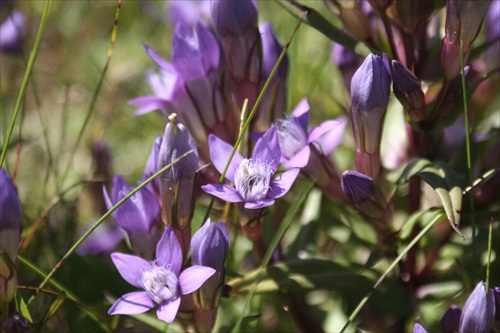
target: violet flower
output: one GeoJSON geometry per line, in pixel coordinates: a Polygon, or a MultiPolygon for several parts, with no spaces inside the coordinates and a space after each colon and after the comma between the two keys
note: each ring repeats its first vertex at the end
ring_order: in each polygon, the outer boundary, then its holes
{"type": "Polygon", "coordinates": [[[469,296],[463,308],[462,315],[460,319],[459,332],[489,332],[495,320],[495,296],[493,290],[490,288],[486,294],[485,282],[480,282],[469,296]]]}
{"type": "Polygon", "coordinates": [[[303,99],[296,107],[288,119],[281,119],[276,121],[275,125],[277,129],[278,137],[282,156],[281,161],[285,168],[296,167],[300,168],[305,167],[308,163],[311,152],[310,145],[314,145],[316,149],[321,155],[329,156],[337,146],[341,143],[345,122],[338,120],[332,120],[326,121],[309,131],[308,127],[310,108],[306,99],[303,99]]]}
{"type": "Polygon", "coordinates": [[[0,301],[5,302],[11,301],[14,296],[17,286],[17,256],[21,232],[21,208],[19,199],[17,189],[12,180],[5,170],[1,167],[0,172],[0,263],[0,301]]]}
{"type": "MultiPolygon", "coordinates": [[[[112,215],[120,227],[125,230],[129,237],[133,250],[142,257],[150,259],[154,258],[154,247],[161,235],[161,226],[159,218],[160,211],[160,207],[154,194],[150,192],[147,188],[143,188],[132,196],[129,200],[127,200],[112,213],[112,215]]],[[[134,189],[119,175],[115,175],[110,196],[105,189],[103,189],[106,205],[109,209],[134,189]]]]}
{"type": "Polygon", "coordinates": [[[386,56],[382,57],[370,54],[353,76],[351,84],[351,119],[355,142],[356,150],[356,169],[361,172],[375,179],[377,178],[380,170],[380,144],[382,133],[382,126],[388,103],[391,79],[388,60],[386,56]]]}
{"type": "Polygon", "coordinates": [[[459,330],[459,326],[460,318],[462,314],[461,310],[457,305],[453,304],[449,308],[445,313],[441,319],[441,324],[442,332],[445,333],[449,333],[458,332],[459,330]]]}
{"type": "Polygon", "coordinates": [[[109,315],[124,314],[137,314],[145,312],[158,305],[157,315],[159,319],[171,324],[176,317],[181,301],[181,296],[189,294],[196,290],[211,276],[216,272],[213,268],[202,266],[192,266],[181,272],[182,261],[183,263],[181,248],[171,227],[167,227],[156,247],[156,260],[149,262],[136,256],[120,253],[113,253],[111,257],[121,276],[131,285],[144,290],[126,294],[119,298],[108,311],[109,315]]]}
{"type": "MultiPolygon", "coordinates": [[[[226,173],[225,178],[235,185],[209,184],[201,187],[206,192],[228,202],[243,202],[246,209],[257,209],[272,205],[276,199],[285,195],[293,184],[299,172],[300,168],[292,168],[286,171],[275,178],[271,179],[277,170],[279,163],[280,150],[277,132],[275,127],[272,127],[257,141],[251,159],[243,158],[239,152],[235,153],[226,173]]],[[[231,154],[233,147],[220,139],[214,135],[210,135],[209,139],[210,153],[212,161],[217,170],[222,174],[231,154]]]]}
{"type": "Polygon", "coordinates": [[[420,324],[419,323],[415,323],[413,331],[413,333],[428,333],[426,329],[420,324]]]}
{"type": "Polygon", "coordinates": [[[20,53],[22,51],[22,47],[21,43],[25,32],[25,17],[23,13],[19,11],[14,10],[6,19],[0,26],[0,52],[20,53]]]}

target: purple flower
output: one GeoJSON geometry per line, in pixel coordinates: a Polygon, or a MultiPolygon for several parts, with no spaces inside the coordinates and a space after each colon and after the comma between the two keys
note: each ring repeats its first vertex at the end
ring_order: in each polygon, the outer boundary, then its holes
{"type": "Polygon", "coordinates": [[[378,176],[380,168],[380,142],[382,134],[382,126],[388,103],[391,79],[388,60],[386,56],[382,57],[370,54],[353,76],[351,84],[351,119],[354,135],[356,150],[356,169],[361,172],[373,178],[378,176]]]}
{"type": "Polygon", "coordinates": [[[156,260],[149,262],[137,256],[119,253],[113,253],[111,257],[121,276],[132,286],[143,289],[145,291],[132,292],[124,295],[115,302],[108,312],[112,315],[119,314],[137,314],[145,312],[158,305],[157,315],[159,319],[169,323],[173,322],[179,309],[182,295],[190,294],[196,290],[211,276],[215,273],[214,269],[203,266],[192,266],[181,272],[182,260],[181,248],[171,227],[167,227],[157,245],[156,252],[156,260]]]}
{"type": "Polygon", "coordinates": [[[212,222],[209,218],[204,224],[194,235],[191,244],[192,263],[196,265],[201,265],[211,267],[219,271],[223,268],[225,259],[229,248],[230,242],[229,233],[225,225],[222,221],[216,222],[212,222]]]}
{"type": "Polygon", "coordinates": [[[480,282],[469,296],[463,308],[459,326],[459,332],[489,332],[494,322],[495,316],[495,296],[493,290],[489,289],[486,295],[485,282],[480,282]]]}
{"type": "MultiPolygon", "coordinates": [[[[228,202],[243,202],[246,209],[259,209],[273,204],[276,199],[281,197],[287,193],[298,175],[300,169],[296,168],[292,168],[281,174],[275,178],[271,179],[278,168],[279,162],[280,150],[277,132],[275,127],[272,127],[257,141],[251,159],[243,158],[239,152],[236,152],[228,167],[225,178],[235,185],[233,187],[228,185],[212,184],[201,186],[204,191],[228,202]]],[[[220,139],[214,135],[210,135],[209,139],[210,153],[212,161],[217,170],[221,173],[223,172],[231,154],[233,147],[220,139]]]]}
{"type": "Polygon", "coordinates": [[[310,144],[314,145],[317,150],[323,155],[327,156],[331,154],[336,147],[341,143],[345,122],[334,120],[326,121],[315,127],[309,132],[308,127],[310,107],[306,99],[303,99],[294,110],[289,118],[277,120],[275,125],[277,129],[279,143],[282,155],[281,160],[286,168],[295,167],[301,168],[307,166],[311,152],[310,144]]]}
{"type": "Polygon", "coordinates": [[[84,242],[77,248],[76,252],[81,255],[96,255],[100,254],[105,255],[109,255],[115,248],[123,239],[126,233],[120,228],[115,225],[108,225],[103,223],[86,238],[84,242]]]}
{"type": "Polygon", "coordinates": [[[188,1],[167,1],[166,3],[168,7],[167,12],[167,17],[169,21],[175,25],[180,22],[187,25],[194,25],[203,19],[209,18],[210,14],[210,2],[205,0],[201,1],[197,0],[192,0],[188,1]]]}
{"type": "MultiPolygon", "coordinates": [[[[154,194],[150,192],[147,188],[143,188],[126,201],[111,214],[115,219],[118,225],[127,232],[134,250],[141,256],[147,258],[154,258],[154,245],[161,236],[160,221],[159,219],[160,207],[154,194]]],[[[111,198],[103,188],[106,205],[109,209],[134,189],[119,175],[115,175],[111,192],[111,198]]]]}
{"type": "Polygon", "coordinates": [[[413,333],[427,333],[427,331],[423,326],[418,323],[415,323],[413,331],[413,333]]]}
{"type": "Polygon", "coordinates": [[[0,301],[4,302],[8,302],[13,298],[17,285],[17,273],[16,269],[17,257],[21,232],[21,208],[17,190],[12,180],[3,167],[0,171],[0,252],[6,255],[0,255],[0,301]]]}
{"type": "Polygon", "coordinates": [[[7,18],[0,26],[0,52],[20,53],[22,50],[21,40],[22,41],[25,29],[25,18],[23,13],[19,11],[15,10],[10,14],[7,18]]]}
{"type": "Polygon", "coordinates": [[[441,327],[443,332],[445,333],[449,333],[458,332],[460,319],[462,312],[460,308],[456,305],[454,304],[446,311],[441,320],[441,327]]]}

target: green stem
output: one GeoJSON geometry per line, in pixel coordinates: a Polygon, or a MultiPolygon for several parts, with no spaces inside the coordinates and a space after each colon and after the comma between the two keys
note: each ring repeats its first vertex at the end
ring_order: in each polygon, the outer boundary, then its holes
{"type": "Polygon", "coordinates": [[[6,156],[8,145],[10,141],[14,128],[14,127],[24,96],[34,65],[37,57],[41,42],[43,33],[44,32],[50,9],[52,2],[51,0],[46,0],[44,9],[33,47],[28,63],[27,67],[22,83],[10,125],[4,144],[1,155],[0,160],[0,167],[2,167],[6,156]]]}
{"type": "MultiPolygon", "coordinates": [[[[489,227],[488,246],[488,257],[486,275],[486,292],[487,294],[489,290],[490,270],[491,257],[492,247],[492,243],[493,223],[493,218],[491,218],[490,221],[489,227]]],[[[500,309],[497,309],[497,311],[500,311],[500,309]]]]}

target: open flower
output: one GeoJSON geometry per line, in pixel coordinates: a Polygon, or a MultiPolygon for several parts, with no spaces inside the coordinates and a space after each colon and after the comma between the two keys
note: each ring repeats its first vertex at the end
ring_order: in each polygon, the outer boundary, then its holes
{"type": "MultiPolygon", "coordinates": [[[[257,141],[251,159],[243,158],[241,154],[236,152],[228,167],[225,178],[235,185],[233,187],[228,185],[218,184],[212,184],[201,186],[204,191],[228,202],[243,202],[246,209],[259,209],[273,204],[276,199],[285,195],[288,191],[295,180],[299,172],[299,168],[292,168],[281,174],[277,178],[271,179],[278,168],[279,162],[279,157],[281,155],[276,127],[272,127],[257,141]]],[[[214,135],[210,135],[209,139],[210,153],[212,162],[219,172],[223,173],[232,151],[233,147],[220,139],[214,135]]]]}
{"type": "Polygon", "coordinates": [[[173,322],[179,309],[182,295],[190,294],[196,290],[210,277],[215,273],[214,269],[203,266],[192,266],[186,269],[181,274],[182,258],[181,248],[171,226],[167,227],[157,245],[156,252],[156,260],[149,262],[139,257],[121,253],[113,253],[111,257],[120,274],[127,282],[135,287],[144,289],[144,291],[132,292],[124,295],[117,300],[107,313],[112,315],[119,314],[137,314],[145,312],[158,305],[157,314],[158,318],[168,323],[173,322]]]}

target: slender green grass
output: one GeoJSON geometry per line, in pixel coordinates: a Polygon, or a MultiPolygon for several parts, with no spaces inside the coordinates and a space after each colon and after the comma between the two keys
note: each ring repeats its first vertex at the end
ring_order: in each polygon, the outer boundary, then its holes
{"type": "Polygon", "coordinates": [[[46,0],[40,23],[30,57],[29,58],[27,67],[25,72],[20,90],[18,96],[14,111],[4,144],[0,158],[0,167],[2,167],[6,156],[8,147],[14,128],[15,124],[29,81],[38,53],[49,14],[52,2],[51,0],[46,0]]]}

